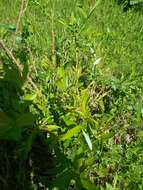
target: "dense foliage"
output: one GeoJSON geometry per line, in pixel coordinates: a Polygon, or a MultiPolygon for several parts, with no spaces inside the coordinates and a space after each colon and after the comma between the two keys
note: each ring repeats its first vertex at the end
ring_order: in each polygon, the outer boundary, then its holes
{"type": "Polygon", "coordinates": [[[130,8],[134,8],[136,10],[142,10],[143,6],[143,0],[116,0],[118,3],[123,5],[123,10],[126,11],[130,9],[130,8]]]}
{"type": "MultiPolygon", "coordinates": [[[[142,137],[143,113],[143,92],[142,49],[143,39],[142,35],[143,16],[142,12],[135,12],[131,10],[125,13],[115,1],[78,0],[38,0],[24,1],[23,15],[20,22],[19,31],[17,31],[17,15],[21,6],[20,1],[6,1],[0,0],[1,4],[0,10],[3,14],[0,17],[0,99],[0,140],[1,144],[0,151],[0,190],[36,190],[41,189],[58,190],[105,190],[126,190],[143,189],[143,153],[142,149],[143,141],[142,137]]],[[[132,5],[134,1],[127,1],[132,5]]]]}

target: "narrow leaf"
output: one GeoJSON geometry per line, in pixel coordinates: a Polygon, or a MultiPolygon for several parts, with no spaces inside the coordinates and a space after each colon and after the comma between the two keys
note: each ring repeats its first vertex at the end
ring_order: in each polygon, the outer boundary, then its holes
{"type": "Polygon", "coordinates": [[[87,117],[89,116],[89,108],[88,108],[89,94],[87,88],[86,90],[83,90],[81,96],[82,96],[81,99],[81,110],[84,116],[87,117]]]}
{"type": "Polygon", "coordinates": [[[82,133],[83,131],[83,135],[88,145],[90,150],[92,150],[92,143],[90,138],[88,134],[86,133],[85,132],[83,129],[82,133]]]}

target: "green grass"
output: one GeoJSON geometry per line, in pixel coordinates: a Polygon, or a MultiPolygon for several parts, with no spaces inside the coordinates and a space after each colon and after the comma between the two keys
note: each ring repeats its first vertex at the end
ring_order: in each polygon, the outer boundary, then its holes
{"type": "MultiPolygon", "coordinates": [[[[20,29],[16,39],[16,45],[13,49],[13,54],[24,66],[24,71],[21,77],[18,70],[14,68],[10,59],[1,51],[0,56],[4,64],[0,66],[0,118],[0,137],[1,141],[0,156],[0,190],[18,189],[25,190],[48,189],[52,190],[56,187],[60,190],[70,189],[85,190],[130,190],[143,189],[142,131],[143,119],[143,84],[142,57],[143,39],[142,35],[143,25],[143,12],[131,10],[123,12],[122,7],[118,5],[115,1],[105,1],[101,0],[97,6],[94,0],[61,0],[34,0],[32,1],[26,1],[26,8],[21,22],[20,29]],[[34,89],[28,81],[28,72],[40,91],[34,89]]],[[[0,12],[0,36],[4,41],[8,47],[12,47],[12,42],[14,34],[10,27],[16,25],[19,8],[19,1],[1,1],[0,12]]]]}

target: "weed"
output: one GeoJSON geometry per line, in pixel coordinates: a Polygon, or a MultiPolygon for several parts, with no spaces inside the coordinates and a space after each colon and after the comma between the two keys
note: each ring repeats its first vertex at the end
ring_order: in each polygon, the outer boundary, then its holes
{"type": "Polygon", "coordinates": [[[142,189],[143,185],[142,176],[142,132],[143,102],[142,95],[143,91],[142,84],[143,80],[141,67],[142,63],[142,13],[133,11],[123,12],[121,7],[114,2],[80,0],[76,1],[40,0],[25,1],[20,10],[24,14],[17,14],[20,6],[18,0],[14,3],[2,1],[0,9],[3,13],[0,17],[0,44],[1,48],[0,57],[0,137],[1,144],[0,151],[0,189],[5,190],[13,189],[18,190],[23,189],[56,189],[97,190],[112,189],[116,190],[125,189],[142,189]]]}

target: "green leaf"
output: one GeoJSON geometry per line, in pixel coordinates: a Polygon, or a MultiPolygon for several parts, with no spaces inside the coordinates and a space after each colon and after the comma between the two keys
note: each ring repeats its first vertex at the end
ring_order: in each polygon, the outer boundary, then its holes
{"type": "Polygon", "coordinates": [[[28,31],[29,33],[33,33],[34,31],[34,29],[32,25],[30,23],[28,26],[28,31]]]}
{"type": "Polygon", "coordinates": [[[81,96],[81,108],[82,114],[86,117],[90,116],[89,115],[89,106],[88,108],[89,94],[87,89],[85,90],[83,90],[81,96]]]}
{"type": "Polygon", "coordinates": [[[81,17],[85,19],[87,18],[87,14],[86,13],[83,9],[83,8],[78,7],[78,12],[79,12],[81,17]]]}
{"type": "Polygon", "coordinates": [[[3,28],[11,32],[15,32],[16,31],[16,27],[13,25],[6,24],[0,23],[0,28],[3,28]]]}
{"type": "Polygon", "coordinates": [[[33,101],[37,96],[36,92],[35,94],[28,94],[23,97],[23,100],[28,101],[33,101]]]}
{"type": "Polygon", "coordinates": [[[74,125],[76,125],[76,122],[75,122],[70,114],[67,114],[61,117],[67,126],[74,125]]]}
{"type": "Polygon", "coordinates": [[[69,169],[65,168],[67,169],[61,173],[57,175],[57,178],[53,180],[53,184],[55,187],[59,187],[56,189],[60,189],[58,188],[63,189],[67,189],[67,187],[68,187],[73,176],[73,172],[69,169]]]}
{"type": "Polygon", "coordinates": [[[97,190],[96,186],[89,181],[89,178],[88,180],[86,176],[83,172],[80,176],[81,182],[84,188],[88,190],[97,190]]]}
{"type": "MultiPolygon", "coordinates": [[[[22,74],[23,82],[26,82],[29,72],[29,64],[30,63],[26,62],[22,65],[24,66],[23,69],[22,74]]],[[[32,94],[35,95],[36,97],[36,94],[32,94]]],[[[35,99],[35,98],[34,97],[34,99],[35,99]]]]}
{"type": "Polygon", "coordinates": [[[82,127],[79,125],[69,130],[68,131],[68,132],[61,137],[62,142],[63,141],[68,140],[74,136],[76,134],[82,130],[82,127]]]}
{"type": "Polygon", "coordinates": [[[40,128],[40,129],[45,131],[50,132],[56,130],[58,130],[60,127],[56,125],[45,125],[40,128]]]}
{"type": "Polygon", "coordinates": [[[137,137],[142,138],[143,138],[143,131],[139,131],[138,133],[137,131],[137,137]]]}
{"type": "Polygon", "coordinates": [[[14,65],[10,65],[10,67],[5,66],[4,70],[5,68],[5,80],[12,84],[16,85],[17,86],[20,88],[22,87],[23,83],[23,79],[22,79],[20,71],[19,71],[17,67],[16,69],[14,65]]]}
{"type": "Polygon", "coordinates": [[[69,23],[72,27],[75,23],[75,18],[73,13],[72,13],[69,20],[69,23]]]}
{"type": "Polygon", "coordinates": [[[86,133],[85,132],[83,129],[82,133],[83,131],[83,135],[88,145],[90,150],[92,150],[92,143],[88,134],[86,133]]]}
{"type": "Polygon", "coordinates": [[[106,190],[114,190],[116,188],[112,187],[112,185],[108,183],[106,183],[106,184],[106,190]]]}
{"type": "Polygon", "coordinates": [[[102,112],[103,114],[105,110],[105,108],[103,100],[100,100],[99,102],[99,106],[102,112]]]}
{"type": "Polygon", "coordinates": [[[101,58],[98,58],[98,59],[94,61],[92,68],[93,75],[94,73],[95,75],[96,69],[96,65],[97,65],[101,62],[101,58]]]}
{"type": "Polygon", "coordinates": [[[64,90],[68,87],[68,79],[66,75],[65,70],[63,67],[59,67],[58,69],[57,67],[57,72],[58,82],[57,80],[56,84],[58,88],[59,89],[63,91],[64,90]]]}

